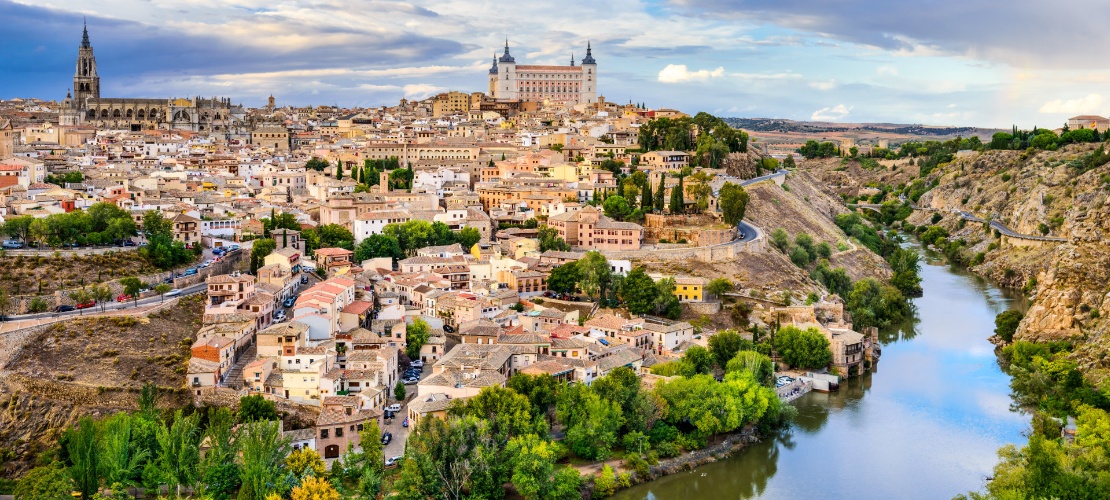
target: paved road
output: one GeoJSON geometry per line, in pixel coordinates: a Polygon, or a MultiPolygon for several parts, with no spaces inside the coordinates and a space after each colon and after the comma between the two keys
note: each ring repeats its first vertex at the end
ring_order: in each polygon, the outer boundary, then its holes
{"type": "MultiPolygon", "coordinates": [[[[101,308],[98,304],[96,307],[84,310],[77,310],[61,313],[49,312],[10,316],[10,320],[21,320],[80,316],[86,313],[93,314],[101,312],[101,308]]],[[[125,302],[115,302],[105,303],[103,310],[105,311],[122,309],[135,307],[136,301],[127,301],[125,302]]],[[[207,283],[200,283],[183,289],[181,296],[185,296],[207,291],[207,283]]],[[[162,297],[156,295],[148,298],[138,300],[137,305],[143,305],[157,304],[162,302],[162,297]]]]}
{"type": "Polygon", "coordinates": [[[968,212],[964,211],[958,211],[959,215],[964,219],[968,221],[980,223],[986,222],[983,219],[979,218],[972,214],[968,212]]]}
{"type": "Polygon", "coordinates": [[[760,182],[772,179],[779,176],[786,176],[789,171],[785,169],[781,169],[773,173],[765,175],[751,179],[747,180],[741,182],[741,186],[744,187],[760,182]]]}
{"type": "Polygon", "coordinates": [[[1018,233],[997,221],[991,221],[990,226],[994,229],[998,230],[1001,234],[1011,237],[1032,240],[1055,242],[1065,242],[1069,240],[1063,238],[1034,235],[1030,235],[1018,233]]]}
{"type": "Polygon", "coordinates": [[[739,238],[735,241],[745,242],[752,241],[758,238],[759,234],[757,229],[753,226],[743,221],[740,221],[737,226],[739,234],[743,236],[739,238]]]}

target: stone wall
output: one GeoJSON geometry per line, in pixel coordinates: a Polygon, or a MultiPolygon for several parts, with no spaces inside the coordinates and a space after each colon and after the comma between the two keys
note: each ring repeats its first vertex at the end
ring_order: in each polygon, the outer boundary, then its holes
{"type": "Polygon", "coordinates": [[[719,224],[719,220],[709,215],[679,215],[645,214],[644,239],[650,243],[665,239],[674,242],[686,240],[689,245],[698,247],[724,244],[736,239],[736,228],[718,229],[706,229],[705,226],[719,224]]]}
{"type": "Polygon", "coordinates": [[[716,314],[720,311],[722,306],[720,301],[713,301],[709,302],[684,302],[690,309],[693,312],[697,314],[712,315],[716,314]]]}
{"type": "Polygon", "coordinates": [[[733,259],[741,253],[760,253],[766,251],[766,239],[761,230],[758,238],[748,241],[734,241],[720,245],[666,249],[648,249],[632,251],[601,251],[608,259],[634,259],[660,261],[691,260],[696,259],[708,261],[733,259]]]}
{"type": "MultiPolygon", "coordinates": [[[[298,404],[285,399],[262,394],[267,399],[274,402],[278,412],[283,415],[283,426],[285,430],[299,429],[314,426],[320,412],[320,408],[311,406],[298,404]]],[[[192,395],[195,406],[215,406],[236,409],[239,404],[240,398],[250,394],[246,389],[238,390],[218,387],[214,388],[205,388],[200,396],[192,395]]]]}

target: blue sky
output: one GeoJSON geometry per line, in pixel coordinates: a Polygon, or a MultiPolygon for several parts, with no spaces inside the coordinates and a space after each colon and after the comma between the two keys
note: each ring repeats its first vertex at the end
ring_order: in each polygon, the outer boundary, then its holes
{"type": "Polygon", "coordinates": [[[1110,44],[1110,32],[1103,23],[1110,9],[1099,0],[1072,0],[1056,8],[1033,0],[898,0],[633,0],[534,2],[479,0],[349,1],[333,0],[0,0],[6,33],[0,47],[0,98],[25,97],[60,99],[70,87],[83,17],[87,17],[105,97],[225,96],[249,106],[261,106],[272,92],[280,104],[390,105],[402,97],[423,98],[443,90],[484,91],[490,59],[508,37],[518,64],[567,64],[572,52],[579,61],[591,39],[599,66],[599,90],[610,100],[735,116],[859,122],[883,122],[989,126],[1057,127],[1074,114],[1110,114],[1110,73],[1101,54],[1110,44]]]}

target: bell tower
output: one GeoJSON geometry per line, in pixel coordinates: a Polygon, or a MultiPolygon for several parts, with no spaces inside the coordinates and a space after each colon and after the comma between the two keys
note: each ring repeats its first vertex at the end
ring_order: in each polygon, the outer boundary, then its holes
{"type": "Polygon", "coordinates": [[[86,98],[100,98],[100,80],[96,68],[96,63],[93,48],[90,42],[86,24],[84,28],[76,66],[73,88],[73,97],[77,107],[81,109],[86,108],[86,98]]]}

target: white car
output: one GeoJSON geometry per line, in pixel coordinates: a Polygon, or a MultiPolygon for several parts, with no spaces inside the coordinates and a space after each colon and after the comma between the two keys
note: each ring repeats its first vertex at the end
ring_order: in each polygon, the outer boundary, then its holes
{"type": "Polygon", "coordinates": [[[182,290],[178,289],[174,289],[164,294],[165,297],[171,297],[178,296],[182,294],[182,290]]]}
{"type": "Polygon", "coordinates": [[[401,405],[399,404],[393,404],[391,405],[386,407],[385,410],[396,413],[401,411],[401,405]]]}
{"type": "Polygon", "coordinates": [[[385,466],[387,467],[391,467],[397,465],[399,461],[403,459],[403,456],[394,456],[396,457],[391,457],[386,459],[385,462],[385,466]]]}
{"type": "Polygon", "coordinates": [[[421,360],[414,360],[410,362],[410,367],[415,368],[423,368],[425,363],[421,360]]]}

